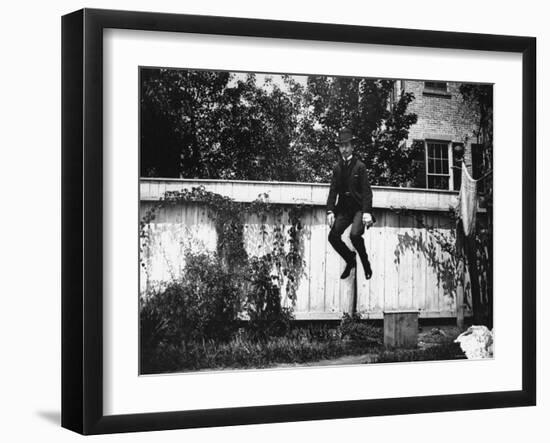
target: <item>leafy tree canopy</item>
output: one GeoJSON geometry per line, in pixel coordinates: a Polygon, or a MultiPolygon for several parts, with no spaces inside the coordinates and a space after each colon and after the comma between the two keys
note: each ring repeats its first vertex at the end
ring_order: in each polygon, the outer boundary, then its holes
{"type": "Polygon", "coordinates": [[[254,74],[166,69],[142,69],[141,77],[141,176],[323,182],[329,181],[332,169],[339,156],[335,142],[340,127],[350,126],[358,137],[354,152],[367,164],[373,184],[402,185],[414,177],[413,159],[415,149],[405,147],[408,130],[416,121],[416,114],[407,113],[407,105],[415,98],[409,93],[395,97],[394,81],[342,77],[308,76],[306,82],[299,82],[290,75],[266,77],[262,85],[254,74]]]}

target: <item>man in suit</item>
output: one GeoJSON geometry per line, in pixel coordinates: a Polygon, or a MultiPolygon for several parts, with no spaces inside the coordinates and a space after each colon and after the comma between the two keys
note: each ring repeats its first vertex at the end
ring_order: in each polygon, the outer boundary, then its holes
{"type": "Polygon", "coordinates": [[[337,142],[341,158],[334,168],[327,203],[327,220],[331,230],[328,238],[330,243],[336,251],[346,261],[346,266],[341,276],[343,280],[350,275],[352,269],[357,266],[355,252],[351,251],[342,240],[341,237],[347,227],[351,225],[350,239],[361,260],[366,279],[371,279],[372,271],[362,235],[366,226],[368,228],[374,224],[375,220],[372,214],[372,192],[369,182],[366,167],[360,160],[353,156],[353,143],[356,139],[349,128],[343,128],[339,133],[337,142]]]}

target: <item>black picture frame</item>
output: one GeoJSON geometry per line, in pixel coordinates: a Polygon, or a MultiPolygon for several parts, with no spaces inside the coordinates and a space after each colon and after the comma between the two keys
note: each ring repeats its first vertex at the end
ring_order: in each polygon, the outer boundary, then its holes
{"type": "Polygon", "coordinates": [[[492,35],[310,23],[174,14],[83,9],[62,17],[62,426],[83,434],[94,434],[343,418],[536,405],[536,399],[536,133],[536,39],[531,37],[492,35]],[[102,220],[103,170],[103,88],[103,30],[107,28],[308,40],[508,52],[522,54],[522,197],[522,388],[516,391],[494,392],[296,404],[283,404],[223,409],[193,410],[106,416],[103,412],[103,300],[102,296],[103,236],[102,220]]]}

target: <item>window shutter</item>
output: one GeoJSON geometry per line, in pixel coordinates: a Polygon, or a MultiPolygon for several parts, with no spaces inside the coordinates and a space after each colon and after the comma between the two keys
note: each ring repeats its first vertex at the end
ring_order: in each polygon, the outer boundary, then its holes
{"type": "Polygon", "coordinates": [[[426,161],[425,144],[423,140],[413,140],[412,148],[416,150],[416,152],[413,158],[413,164],[417,169],[416,176],[414,182],[414,187],[419,188],[427,188],[426,177],[426,161]]]}
{"type": "Polygon", "coordinates": [[[464,152],[464,145],[461,143],[453,143],[453,148],[452,152],[453,158],[453,188],[455,191],[459,191],[461,186],[461,179],[462,169],[461,169],[464,152]]]}
{"type": "MultiPolygon", "coordinates": [[[[483,144],[476,144],[472,143],[472,170],[474,179],[478,179],[482,177],[484,172],[484,159],[483,144]]],[[[478,193],[483,194],[486,192],[484,180],[478,183],[478,193]]]]}

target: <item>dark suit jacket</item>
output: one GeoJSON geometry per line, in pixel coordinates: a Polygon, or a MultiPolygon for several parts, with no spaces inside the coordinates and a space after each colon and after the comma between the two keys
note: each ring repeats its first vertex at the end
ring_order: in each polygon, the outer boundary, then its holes
{"type": "MultiPolygon", "coordinates": [[[[349,169],[350,178],[348,182],[349,185],[347,190],[358,204],[363,213],[372,213],[372,190],[368,178],[366,167],[362,162],[353,156],[351,162],[349,169]]],[[[335,212],[337,195],[341,199],[340,192],[343,187],[344,179],[343,174],[345,170],[343,160],[340,160],[334,167],[327,203],[327,211],[335,212]]]]}

